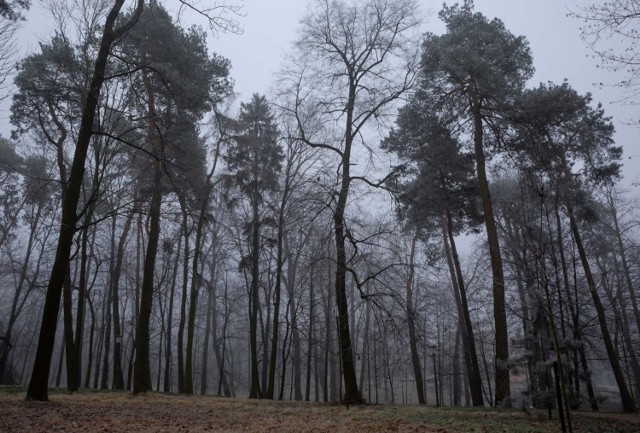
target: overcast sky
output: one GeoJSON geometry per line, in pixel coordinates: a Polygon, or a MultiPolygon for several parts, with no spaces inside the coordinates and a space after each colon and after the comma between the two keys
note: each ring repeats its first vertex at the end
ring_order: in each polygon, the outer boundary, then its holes
{"type": "MultiPolygon", "coordinates": [[[[625,95],[619,88],[594,85],[594,83],[613,83],[622,78],[597,68],[598,60],[590,57],[590,51],[579,37],[580,22],[574,18],[567,17],[567,13],[592,2],[591,0],[475,0],[476,9],[490,18],[498,17],[503,20],[508,30],[517,35],[523,35],[528,39],[533,54],[536,73],[530,84],[534,86],[540,82],[552,81],[559,83],[566,78],[572,86],[581,93],[593,92],[595,102],[602,102],[607,113],[613,116],[617,131],[615,140],[625,148],[624,184],[630,186],[640,175],[640,153],[637,137],[639,130],[625,124],[631,119],[640,119],[639,107],[617,102],[625,95]]],[[[230,59],[232,64],[231,74],[240,100],[246,100],[253,92],[268,93],[276,72],[296,35],[299,19],[304,13],[307,0],[243,0],[243,16],[238,18],[244,30],[241,35],[225,34],[210,38],[210,49],[230,59]]],[[[34,0],[34,4],[20,33],[20,44],[24,52],[36,51],[38,40],[48,39],[50,32],[47,19],[39,5],[39,0],[34,0]]],[[[422,5],[427,19],[423,27],[425,31],[439,33],[444,30],[436,15],[443,2],[422,1],[422,5]]],[[[7,103],[0,106],[0,135],[9,136],[7,103]]],[[[178,1],[168,0],[168,8],[175,8],[178,1]]]]}

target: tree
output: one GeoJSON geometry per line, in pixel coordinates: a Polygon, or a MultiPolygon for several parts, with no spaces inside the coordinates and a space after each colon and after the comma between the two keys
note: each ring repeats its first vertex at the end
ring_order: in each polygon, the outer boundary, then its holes
{"type": "MultiPolygon", "coordinates": [[[[73,139],[74,119],[79,115],[84,89],[82,85],[82,66],[70,41],[64,35],[56,34],[48,44],[40,43],[41,52],[28,57],[20,63],[15,81],[19,91],[13,96],[11,122],[19,128],[15,133],[33,132],[54,148],[59,175],[60,185],[63,196],[66,190],[69,174],[66,149],[69,141],[73,139]]],[[[66,274],[63,289],[64,334],[66,353],[67,375],[67,386],[70,391],[76,391],[79,385],[77,379],[79,371],[77,363],[78,358],[74,339],[72,309],[71,278],[66,274]]]]}
{"type": "Polygon", "coordinates": [[[149,204],[149,236],[145,255],[139,314],[136,326],[136,355],[134,367],[134,394],[145,392],[150,388],[149,342],[156,259],[160,235],[160,214],[165,181],[165,171],[173,172],[165,167],[183,155],[198,156],[190,161],[201,163],[190,166],[192,179],[203,178],[203,154],[197,152],[199,142],[197,124],[206,111],[210,111],[228,93],[230,84],[227,78],[229,66],[227,60],[216,55],[210,57],[207,50],[204,32],[196,27],[186,30],[179,27],[161,5],[152,2],[142,13],[137,24],[118,44],[125,71],[130,67],[134,68],[129,89],[133,103],[131,108],[139,113],[146,131],[144,147],[152,157],[152,178],[147,180],[151,189],[151,198],[149,204]]]}
{"type": "Polygon", "coordinates": [[[352,275],[357,286],[361,282],[359,277],[348,269],[347,243],[351,235],[346,219],[352,181],[375,184],[364,177],[352,174],[352,166],[359,151],[370,149],[368,141],[362,137],[367,128],[382,119],[388,109],[412,87],[415,75],[415,56],[412,37],[420,21],[417,3],[413,0],[370,0],[363,2],[316,0],[303,21],[296,47],[300,62],[291,69],[288,78],[291,84],[290,99],[287,109],[297,122],[299,138],[306,144],[329,152],[339,163],[330,203],[333,215],[336,255],[335,288],[340,359],[344,384],[343,401],[357,403],[363,402],[357,382],[352,344],[347,297],[347,272],[352,275]],[[334,136],[319,138],[317,125],[324,125],[334,136]]]}
{"type": "MultiPolygon", "coordinates": [[[[50,197],[51,189],[48,183],[49,176],[46,159],[41,156],[29,156],[24,160],[14,153],[11,143],[0,138],[0,145],[3,158],[6,162],[0,166],[0,170],[4,193],[0,198],[0,205],[9,216],[16,210],[17,195],[21,193],[25,199],[19,208],[24,211],[23,220],[27,223],[28,233],[22,263],[13,271],[16,275],[14,291],[10,301],[10,308],[3,324],[3,332],[0,336],[0,383],[12,383],[14,379],[11,373],[12,368],[8,363],[9,354],[17,342],[13,339],[13,332],[19,318],[25,307],[35,287],[31,279],[32,256],[36,256],[38,241],[44,242],[42,230],[41,226],[45,218],[45,214],[52,204],[50,197]],[[8,180],[12,180],[16,185],[22,184],[22,188],[17,190],[3,183],[8,180]],[[17,177],[11,176],[21,173],[24,179],[21,183],[17,177]]],[[[8,235],[11,230],[10,224],[0,224],[0,228],[8,235]]],[[[7,255],[12,256],[11,248],[6,248],[7,255]]]]}
{"type": "Polygon", "coordinates": [[[383,148],[396,153],[404,164],[404,182],[394,178],[400,199],[400,215],[408,224],[420,231],[441,231],[446,258],[457,303],[469,383],[474,406],[483,406],[482,384],[468,304],[468,299],[454,236],[463,228],[477,225],[480,221],[475,205],[477,190],[473,167],[473,155],[464,152],[457,139],[418,95],[401,109],[394,128],[383,143],[383,148]]]}
{"type": "Polygon", "coordinates": [[[73,238],[76,230],[77,217],[76,212],[85,170],[85,162],[89,145],[94,132],[94,122],[111,48],[114,42],[127,33],[136,23],[143,9],[144,4],[143,0],[138,1],[135,11],[126,22],[115,24],[120,15],[124,0],[115,0],[106,18],[89,90],[85,98],[82,110],[81,122],[66,190],[63,197],[61,222],[55,258],[48,285],[35,360],[26,399],[48,401],[48,392],[47,388],[52,354],[54,344],[58,313],[62,288],[69,266],[69,260],[73,238]]]}
{"type": "Polygon", "coordinates": [[[503,266],[486,168],[487,145],[485,136],[487,129],[496,131],[497,121],[520,91],[533,72],[531,57],[526,38],[513,36],[499,19],[489,20],[480,13],[473,11],[473,1],[465,0],[463,5],[445,6],[439,15],[447,27],[447,32],[442,35],[427,34],[423,44],[422,71],[419,95],[433,104],[433,110],[442,110],[450,122],[456,122],[460,119],[468,119],[472,136],[478,182],[491,261],[495,330],[495,357],[496,404],[500,404],[510,396],[509,371],[506,363],[509,356],[507,324],[505,306],[505,284],[503,266]]]}
{"type": "Polygon", "coordinates": [[[15,21],[10,20],[0,17],[0,101],[4,100],[9,95],[8,82],[13,70],[15,63],[15,54],[17,50],[15,35],[18,25],[15,21]]]}
{"type": "Polygon", "coordinates": [[[265,97],[254,93],[250,102],[241,104],[240,114],[235,126],[236,132],[229,144],[225,159],[232,174],[230,178],[249,202],[251,218],[247,225],[250,229],[249,244],[249,255],[245,264],[250,270],[250,319],[249,324],[251,361],[250,398],[262,398],[264,390],[260,390],[258,362],[258,344],[257,340],[260,280],[260,259],[261,243],[260,234],[264,216],[261,208],[267,193],[278,189],[278,177],[284,156],[282,149],[278,142],[278,131],[271,110],[265,97]]]}
{"type": "Polygon", "coordinates": [[[612,71],[624,73],[626,77],[618,82],[619,86],[631,92],[624,99],[635,100],[640,94],[640,81],[639,77],[640,69],[640,36],[637,30],[640,17],[640,0],[613,0],[593,4],[576,11],[572,11],[569,15],[582,21],[581,37],[584,41],[600,60],[603,67],[612,71]]]}
{"type": "Polygon", "coordinates": [[[565,82],[561,85],[545,84],[525,92],[520,99],[514,119],[519,125],[518,136],[515,142],[526,165],[540,171],[549,177],[565,206],[571,229],[593,302],[607,353],[619,389],[624,411],[631,412],[635,409],[633,399],[628,389],[620,363],[619,356],[615,349],[608,326],[604,307],[600,298],[579,227],[578,210],[584,215],[590,214],[585,188],[588,184],[597,185],[615,180],[619,175],[622,150],[612,139],[614,128],[601,107],[591,108],[591,95],[581,96],[565,82]],[[582,167],[579,173],[574,173],[573,169],[579,163],[582,167]]]}
{"type": "Polygon", "coordinates": [[[11,123],[18,128],[13,134],[22,134],[28,131],[32,131],[53,147],[56,153],[56,160],[61,188],[64,193],[68,181],[69,171],[66,152],[66,146],[73,137],[74,120],[80,115],[82,98],[84,89],[81,84],[82,68],[72,43],[62,35],[57,34],[52,37],[50,43],[40,43],[40,53],[30,55],[19,63],[15,83],[18,91],[14,94],[11,109],[11,123]]]}
{"type": "Polygon", "coordinates": [[[0,0],[0,19],[5,20],[15,21],[23,19],[22,10],[28,10],[30,6],[30,0],[0,0]]]}

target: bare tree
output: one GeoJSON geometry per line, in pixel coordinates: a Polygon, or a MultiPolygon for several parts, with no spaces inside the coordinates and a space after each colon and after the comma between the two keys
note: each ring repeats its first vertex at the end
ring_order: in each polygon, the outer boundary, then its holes
{"type": "Polygon", "coordinates": [[[635,103],[640,95],[640,35],[637,30],[640,17],[640,0],[614,0],[595,3],[576,11],[572,11],[569,15],[582,21],[581,32],[581,37],[588,46],[601,61],[601,66],[615,72],[624,73],[625,77],[620,80],[617,85],[630,91],[625,99],[635,103]]]}
{"type": "MultiPolygon", "coordinates": [[[[352,181],[358,180],[374,185],[363,176],[352,174],[351,169],[359,151],[372,149],[366,138],[367,128],[375,125],[391,106],[410,89],[414,82],[416,66],[416,45],[411,37],[420,22],[417,2],[413,0],[369,0],[364,2],[317,0],[312,3],[309,14],[303,18],[300,32],[295,48],[301,61],[290,71],[291,89],[288,111],[298,122],[300,139],[309,146],[326,150],[336,157],[338,164],[335,183],[332,187],[331,199],[336,247],[335,291],[338,319],[340,357],[345,387],[342,399],[346,402],[362,402],[355,371],[350,331],[346,284],[348,270],[347,243],[351,233],[345,219],[352,181]],[[331,129],[333,138],[321,140],[309,129],[320,123],[331,129]],[[304,116],[305,112],[314,112],[310,119],[304,116]]],[[[351,273],[359,287],[357,274],[351,273]]]]}
{"type": "Polygon", "coordinates": [[[15,56],[17,49],[15,37],[15,33],[18,27],[19,23],[15,21],[9,20],[3,17],[0,17],[0,102],[9,96],[8,86],[9,88],[9,79],[14,66],[15,56]]]}

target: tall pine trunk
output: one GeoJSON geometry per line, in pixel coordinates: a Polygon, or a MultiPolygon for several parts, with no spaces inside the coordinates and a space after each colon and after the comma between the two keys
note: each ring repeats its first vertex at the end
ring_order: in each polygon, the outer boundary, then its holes
{"type": "Polygon", "coordinates": [[[472,108],[474,127],[474,146],[479,188],[488,242],[492,274],[492,285],[495,333],[495,404],[500,405],[510,397],[510,378],[507,363],[509,355],[508,344],[508,336],[505,301],[505,280],[497,230],[487,176],[484,151],[482,119],[480,109],[480,102],[477,95],[472,95],[472,108]]]}
{"type": "Polygon", "coordinates": [[[157,135],[157,129],[155,105],[155,94],[146,71],[143,78],[148,97],[149,119],[148,131],[150,144],[154,156],[153,167],[153,179],[152,194],[149,209],[149,226],[147,247],[143,267],[143,277],[138,316],[136,326],[135,357],[133,375],[133,395],[147,392],[151,387],[149,353],[150,333],[149,329],[153,303],[154,279],[156,260],[160,234],[160,217],[162,198],[162,173],[163,145],[157,135]]]}

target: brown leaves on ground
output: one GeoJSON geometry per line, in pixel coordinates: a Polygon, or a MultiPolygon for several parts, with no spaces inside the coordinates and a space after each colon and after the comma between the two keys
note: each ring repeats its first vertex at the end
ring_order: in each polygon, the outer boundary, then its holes
{"type": "MultiPolygon", "coordinates": [[[[350,407],[322,404],[263,401],[209,397],[191,397],[154,394],[135,397],[129,394],[107,392],[101,393],[53,394],[48,402],[24,402],[24,394],[4,394],[0,392],[0,432],[186,432],[192,433],[209,432],[440,432],[516,432],[543,433],[560,431],[557,420],[550,421],[515,411],[503,411],[460,409],[441,409],[412,406],[374,406],[350,407]]],[[[637,416],[619,416],[611,414],[594,417],[583,415],[576,416],[574,431],[632,433],[640,430],[637,416]]]]}

